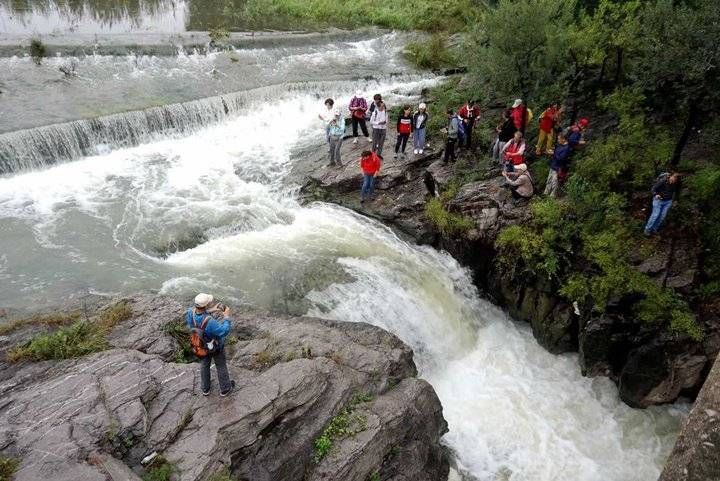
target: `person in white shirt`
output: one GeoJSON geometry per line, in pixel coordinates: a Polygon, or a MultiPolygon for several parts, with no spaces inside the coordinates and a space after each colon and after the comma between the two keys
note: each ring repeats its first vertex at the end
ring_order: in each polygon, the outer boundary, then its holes
{"type": "Polygon", "coordinates": [[[388,117],[385,104],[383,101],[377,102],[377,108],[373,110],[370,120],[371,125],[373,129],[372,136],[373,145],[371,150],[381,157],[387,132],[388,117]]]}

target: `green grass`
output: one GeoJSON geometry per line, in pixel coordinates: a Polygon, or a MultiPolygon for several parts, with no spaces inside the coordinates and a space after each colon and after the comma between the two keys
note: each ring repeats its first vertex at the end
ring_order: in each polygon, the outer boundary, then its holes
{"type": "Polygon", "coordinates": [[[82,314],[78,311],[74,311],[69,313],[64,313],[42,314],[13,321],[6,324],[0,325],[0,335],[6,335],[28,326],[39,325],[43,325],[53,327],[66,325],[78,320],[82,314]]]}
{"type": "Polygon", "coordinates": [[[448,212],[445,207],[443,201],[439,198],[432,198],[427,203],[425,207],[425,215],[434,226],[441,232],[446,235],[457,235],[465,233],[474,227],[474,222],[472,219],[453,213],[448,212]]]}
{"type": "Polygon", "coordinates": [[[370,402],[374,397],[368,393],[357,393],[352,398],[348,406],[344,408],[334,417],[330,421],[321,434],[314,442],[314,458],[315,462],[320,462],[332,449],[335,441],[344,438],[352,436],[366,429],[367,427],[367,421],[365,417],[354,413],[357,406],[366,402],[370,402]]]}
{"type": "MultiPolygon", "coordinates": [[[[67,359],[79,357],[104,350],[109,347],[106,336],[116,325],[132,316],[132,310],[126,302],[119,302],[105,309],[94,321],[85,319],[76,321],[69,325],[52,332],[37,335],[29,342],[23,345],[16,346],[8,351],[7,358],[9,362],[67,359]]],[[[60,317],[55,319],[64,319],[60,317]]]]}
{"type": "Polygon", "coordinates": [[[438,70],[448,67],[454,67],[459,64],[459,60],[451,49],[448,47],[446,35],[438,33],[436,33],[426,38],[418,41],[409,42],[406,46],[404,54],[408,61],[420,68],[434,70],[438,70]]]}
{"type": "Polygon", "coordinates": [[[478,18],[479,10],[471,0],[425,0],[421,2],[390,2],[378,0],[248,0],[247,2],[229,1],[222,20],[226,26],[233,28],[237,26],[256,28],[312,28],[335,27],[351,29],[372,26],[402,30],[419,30],[432,32],[445,31],[453,32],[462,31],[478,18]]]}
{"type": "Polygon", "coordinates": [[[184,319],[180,319],[169,323],[163,328],[164,332],[170,336],[175,340],[177,346],[175,354],[175,362],[185,364],[197,361],[197,357],[193,354],[190,343],[190,335],[184,319]]]}
{"type": "Polygon", "coordinates": [[[146,470],[142,477],[142,481],[170,481],[174,473],[178,471],[175,466],[162,456],[158,456],[146,470]]]}
{"type": "Polygon", "coordinates": [[[12,481],[19,465],[19,460],[11,457],[0,456],[0,481],[12,481]]]}

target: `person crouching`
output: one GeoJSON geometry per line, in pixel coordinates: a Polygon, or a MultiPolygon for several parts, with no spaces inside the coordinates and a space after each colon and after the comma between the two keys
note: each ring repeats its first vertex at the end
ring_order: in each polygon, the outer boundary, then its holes
{"type": "Polygon", "coordinates": [[[211,375],[210,370],[212,360],[215,364],[220,388],[220,396],[227,396],[235,386],[235,382],[230,379],[226,361],[224,347],[225,339],[230,331],[230,309],[220,304],[210,307],[214,299],[212,295],[201,293],[195,297],[194,306],[188,309],[186,316],[186,324],[192,332],[191,339],[191,347],[194,354],[200,358],[201,389],[204,396],[208,396],[211,388],[211,375]],[[213,314],[221,314],[221,320],[214,319],[213,314]]]}
{"type": "Polygon", "coordinates": [[[363,182],[361,190],[361,197],[360,202],[363,204],[366,198],[371,198],[374,191],[374,177],[381,167],[382,158],[374,152],[368,151],[364,151],[361,155],[360,165],[363,173],[363,182]]]}

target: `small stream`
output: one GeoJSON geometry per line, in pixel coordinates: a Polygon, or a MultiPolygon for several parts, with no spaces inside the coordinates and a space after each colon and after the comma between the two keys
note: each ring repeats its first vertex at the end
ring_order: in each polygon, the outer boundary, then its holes
{"type": "Polygon", "coordinates": [[[356,42],[329,45],[235,52],[251,62],[218,63],[220,54],[145,59],[137,62],[126,59],[86,57],[78,60],[78,76],[53,95],[51,83],[33,78],[29,59],[0,59],[18,93],[24,80],[29,88],[9,105],[16,116],[2,116],[0,147],[6,144],[5,173],[0,179],[0,307],[50,306],[91,293],[118,295],[150,289],[185,298],[206,290],[233,304],[378,325],[395,333],[414,349],[420,375],[432,383],[441,399],[450,430],[443,440],[454,453],[457,468],[468,480],[557,481],[655,481],[677,435],[686,406],[680,405],[634,410],[623,404],[609,379],[581,377],[575,355],[552,356],[537,345],[528,326],[511,321],[504,312],[478,296],[467,271],[447,254],[406,243],[382,224],[331,204],[300,205],[288,173],[309,148],[323,148],[323,134],[315,117],[326,95],[345,103],[357,88],[368,96],[381,91],[391,105],[418,101],[421,90],[441,80],[409,69],[399,56],[403,38],[392,34],[356,42]],[[115,114],[124,101],[130,106],[120,117],[132,120],[153,103],[132,93],[168,86],[164,100],[181,106],[163,111],[168,122],[142,137],[127,123],[132,141],[120,132],[100,145],[90,137],[87,150],[71,150],[84,131],[66,122],[98,116],[66,111],[69,105],[102,105],[101,115],[115,114]],[[51,119],[63,121],[53,141],[39,125],[43,103],[51,119]],[[31,162],[33,145],[44,145],[43,162],[31,162]],[[214,84],[207,69],[219,69],[228,79],[214,84]],[[216,98],[243,98],[231,108],[216,98]],[[257,75],[242,75],[243,67],[257,75]],[[16,142],[24,134],[27,145],[16,142]]]}

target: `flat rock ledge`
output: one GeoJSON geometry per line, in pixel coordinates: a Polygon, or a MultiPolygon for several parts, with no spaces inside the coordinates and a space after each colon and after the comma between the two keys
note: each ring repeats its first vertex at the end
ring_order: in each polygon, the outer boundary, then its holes
{"type": "MultiPolygon", "coordinates": [[[[378,479],[391,480],[435,481],[448,479],[448,456],[440,444],[440,437],[448,430],[439,399],[430,384],[418,378],[411,349],[392,334],[371,325],[323,320],[240,313],[233,317],[232,345],[228,346],[228,366],[238,386],[231,396],[220,398],[215,378],[210,397],[200,393],[198,364],[174,363],[179,349],[167,326],[181,320],[186,307],[176,299],[141,295],[127,299],[134,315],[114,328],[109,337],[112,349],[77,359],[14,364],[0,361],[0,455],[20,459],[15,481],[50,479],[57,481],[138,481],[143,473],[140,460],[156,451],[176,467],[172,478],[181,481],[205,481],[224,471],[237,481],[357,480],[378,479]],[[318,461],[314,443],[334,417],[350,406],[354,425],[350,433],[335,439],[328,453],[318,461]]],[[[30,327],[0,339],[0,352],[37,331],[30,327]]]]}

